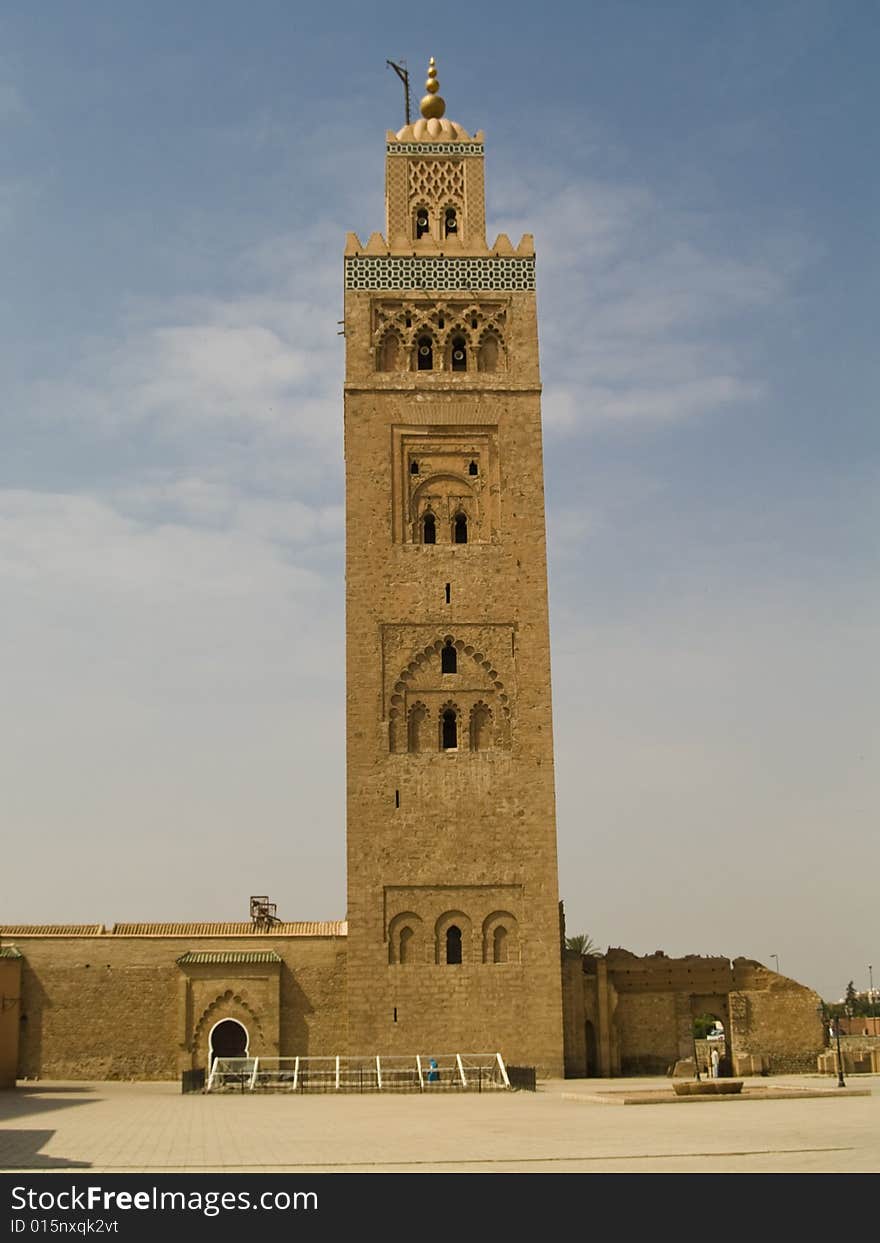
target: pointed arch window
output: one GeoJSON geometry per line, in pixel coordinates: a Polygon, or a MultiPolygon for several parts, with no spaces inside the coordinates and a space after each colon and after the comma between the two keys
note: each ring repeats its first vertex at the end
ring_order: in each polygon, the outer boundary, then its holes
{"type": "Polygon", "coordinates": [[[406,964],[412,961],[412,956],[414,931],[410,926],[405,926],[400,930],[398,949],[398,962],[402,965],[406,964]]]}
{"type": "Polygon", "coordinates": [[[429,512],[424,515],[422,522],[422,542],[425,544],[436,544],[436,520],[433,513],[429,512]]]}
{"type": "Polygon", "coordinates": [[[467,372],[467,344],[463,336],[457,336],[453,338],[451,345],[451,369],[455,372],[467,372]]]}
{"type": "Polygon", "coordinates": [[[446,930],[446,963],[449,965],[460,965],[462,962],[462,931],[457,925],[453,924],[446,930]]]}
{"type": "Polygon", "coordinates": [[[457,544],[466,544],[468,541],[468,522],[466,514],[459,512],[455,517],[453,525],[453,542],[457,544]]]}
{"type": "Polygon", "coordinates": [[[444,235],[448,237],[457,235],[458,231],[458,227],[457,212],[455,207],[450,206],[446,208],[444,215],[444,235]]]}
{"type": "Polygon", "coordinates": [[[457,650],[451,642],[447,642],[441,650],[441,673],[457,673],[457,650]]]}
{"type": "Polygon", "coordinates": [[[458,746],[458,715],[456,710],[451,707],[444,710],[442,715],[441,740],[443,750],[456,750],[458,746]]]}
{"type": "Polygon", "coordinates": [[[508,933],[506,927],[499,925],[494,929],[493,936],[493,963],[504,963],[508,961],[508,933]]]}
{"type": "Polygon", "coordinates": [[[417,344],[417,370],[433,370],[433,343],[432,338],[428,335],[423,335],[419,337],[417,344]]]}
{"type": "Polygon", "coordinates": [[[423,207],[416,208],[415,216],[414,229],[416,239],[419,239],[428,234],[430,230],[430,220],[427,208],[423,207]]]}

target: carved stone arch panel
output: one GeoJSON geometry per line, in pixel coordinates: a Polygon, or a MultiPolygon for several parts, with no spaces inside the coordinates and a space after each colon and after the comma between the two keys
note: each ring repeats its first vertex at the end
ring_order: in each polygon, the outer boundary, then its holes
{"type": "Polygon", "coordinates": [[[500,332],[494,328],[488,328],[481,333],[476,350],[476,370],[488,373],[506,370],[507,362],[503,338],[500,332]]]}
{"type": "Polygon", "coordinates": [[[456,750],[460,753],[510,748],[510,701],[505,685],[493,663],[479,647],[452,632],[436,634],[435,640],[416,651],[393,685],[389,710],[389,746],[392,751],[456,750]],[[442,651],[449,645],[455,646],[457,658],[455,674],[443,674],[442,651]],[[444,715],[445,711],[454,712],[456,739],[454,749],[444,738],[444,715]],[[450,697],[452,686],[464,687],[462,698],[458,690],[450,697]],[[431,714],[436,714],[436,725],[431,724],[431,714]],[[450,676],[462,681],[453,683],[450,676]]]}
{"type": "Polygon", "coordinates": [[[411,753],[418,753],[432,748],[429,737],[429,722],[430,712],[424,702],[417,700],[409,707],[407,714],[407,750],[411,753]]]}
{"type": "Polygon", "coordinates": [[[451,542],[455,515],[462,511],[467,517],[471,538],[477,538],[480,527],[480,509],[473,480],[466,475],[447,471],[428,474],[425,478],[421,479],[412,494],[410,505],[410,520],[414,542],[422,542],[422,526],[426,513],[434,514],[438,541],[451,542]]]}
{"type": "Polygon", "coordinates": [[[261,1047],[265,1042],[265,1034],[261,1018],[248,1001],[244,989],[237,992],[227,988],[223,993],[219,994],[203,1011],[193,1030],[191,1049],[197,1056],[201,1051],[200,1047],[214,1024],[226,1018],[237,1019],[249,1028],[252,1046],[255,1034],[261,1047]]]}
{"type": "Polygon", "coordinates": [[[504,910],[496,910],[485,918],[482,928],[482,962],[489,964],[501,964],[509,962],[519,962],[521,958],[518,927],[518,922],[511,912],[504,910]]]}
{"type": "Polygon", "coordinates": [[[451,910],[443,913],[436,921],[434,942],[435,960],[436,965],[453,965],[473,963],[472,927],[470,918],[460,910],[451,910]],[[460,946],[460,955],[458,962],[450,961],[449,955],[460,946]]]}
{"type": "Polygon", "coordinates": [[[404,911],[395,916],[389,923],[388,932],[389,965],[410,965],[424,961],[424,946],[422,920],[414,911],[404,911]]]}
{"type": "Polygon", "coordinates": [[[376,369],[381,372],[394,372],[404,370],[406,363],[406,355],[404,344],[398,331],[394,328],[389,328],[382,335],[377,346],[376,359],[376,369]]]}
{"type": "Polygon", "coordinates": [[[495,744],[494,716],[492,708],[481,698],[471,707],[469,724],[470,744],[471,750],[476,752],[490,749],[495,744]]]}

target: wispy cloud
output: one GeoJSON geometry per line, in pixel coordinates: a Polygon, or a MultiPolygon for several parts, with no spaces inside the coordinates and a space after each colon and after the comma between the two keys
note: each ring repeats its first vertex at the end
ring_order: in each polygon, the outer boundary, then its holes
{"type": "Polygon", "coordinates": [[[793,255],[791,247],[758,259],[725,246],[703,220],[699,224],[686,213],[662,206],[646,188],[573,178],[561,182],[557,173],[511,185],[503,200],[519,210],[499,223],[515,239],[525,230],[537,235],[542,357],[544,374],[555,377],[546,394],[545,417],[549,429],[569,435],[597,420],[669,421],[686,419],[758,398],[764,389],[753,355],[762,315],[773,315],[788,297],[793,255]]]}

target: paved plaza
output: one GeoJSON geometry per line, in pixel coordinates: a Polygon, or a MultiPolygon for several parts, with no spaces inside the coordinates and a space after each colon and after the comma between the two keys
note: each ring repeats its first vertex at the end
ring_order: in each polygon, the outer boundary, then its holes
{"type": "Polygon", "coordinates": [[[572,1080],[543,1082],[537,1092],[497,1092],[468,1095],[182,1095],[178,1083],[30,1083],[0,1095],[0,1170],[122,1172],[580,1172],[878,1172],[880,1163],[880,1076],[854,1076],[845,1090],[836,1089],[834,1080],[813,1075],[746,1080],[746,1089],[789,1089],[793,1096],[670,1102],[671,1082],[661,1079],[572,1080]],[[658,1104],[622,1105],[623,1098],[643,1095],[656,1092],[658,1104]],[[808,1089],[822,1094],[810,1097],[795,1094],[808,1089]]]}

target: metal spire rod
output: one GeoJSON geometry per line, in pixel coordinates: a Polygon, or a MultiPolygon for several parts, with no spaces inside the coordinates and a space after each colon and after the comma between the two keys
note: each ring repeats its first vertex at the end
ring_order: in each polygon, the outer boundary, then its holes
{"type": "Polygon", "coordinates": [[[399,64],[387,59],[386,64],[393,69],[403,84],[405,96],[405,111],[406,125],[411,124],[409,76],[405,61],[401,60],[399,64]]]}

